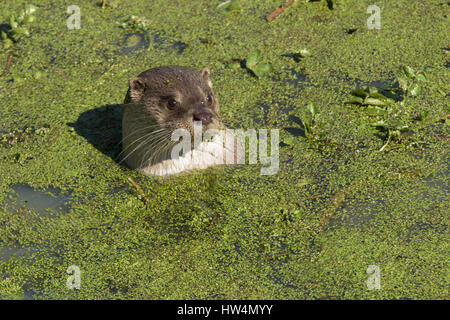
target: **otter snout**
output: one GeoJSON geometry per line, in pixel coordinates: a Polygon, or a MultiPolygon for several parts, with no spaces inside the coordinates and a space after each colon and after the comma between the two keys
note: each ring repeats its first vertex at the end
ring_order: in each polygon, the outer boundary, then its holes
{"type": "Polygon", "coordinates": [[[212,115],[210,112],[201,110],[202,111],[198,111],[193,114],[193,120],[196,121],[201,121],[202,123],[202,125],[208,125],[212,120],[212,115]]]}

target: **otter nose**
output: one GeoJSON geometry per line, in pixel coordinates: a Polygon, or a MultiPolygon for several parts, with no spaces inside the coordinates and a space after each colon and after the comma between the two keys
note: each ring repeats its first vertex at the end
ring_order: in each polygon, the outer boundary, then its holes
{"type": "Polygon", "coordinates": [[[203,125],[207,125],[207,124],[211,123],[212,117],[210,113],[206,112],[195,112],[193,116],[194,121],[201,121],[203,125]]]}

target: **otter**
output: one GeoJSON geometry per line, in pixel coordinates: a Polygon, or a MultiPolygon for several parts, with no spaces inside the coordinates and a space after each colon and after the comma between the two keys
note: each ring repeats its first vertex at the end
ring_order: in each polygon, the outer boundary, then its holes
{"type": "Polygon", "coordinates": [[[129,87],[123,104],[122,127],[122,159],[130,168],[139,170],[148,175],[166,176],[195,169],[204,169],[211,166],[227,163],[238,163],[242,158],[242,150],[234,140],[226,138],[233,143],[222,144],[220,139],[216,139],[219,135],[212,135],[212,139],[194,144],[192,138],[196,133],[196,126],[201,125],[201,134],[212,132],[218,132],[224,128],[219,116],[219,103],[212,89],[212,83],[210,79],[210,71],[207,67],[198,72],[187,67],[173,66],[165,66],[150,69],[129,80],[129,87]],[[174,149],[179,142],[173,140],[173,132],[181,129],[189,134],[184,138],[190,147],[174,153],[174,149]]]}

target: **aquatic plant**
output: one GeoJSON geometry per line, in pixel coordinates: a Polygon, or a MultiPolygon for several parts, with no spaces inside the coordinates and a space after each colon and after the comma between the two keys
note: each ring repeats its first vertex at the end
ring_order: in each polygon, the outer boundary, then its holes
{"type": "Polygon", "coordinates": [[[412,67],[406,65],[402,67],[403,76],[398,77],[397,79],[399,87],[402,91],[403,100],[401,101],[404,103],[409,95],[410,96],[414,97],[418,94],[420,87],[420,83],[427,81],[425,74],[422,72],[415,71],[412,67]]]}
{"type": "Polygon", "coordinates": [[[264,64],[262,63],[258,63],[260,62],[261,54],[261,50],[257,49],[251,53],[247,58],[245,61],[245,67],[253,73],[256,77],[260,78],[269,73],[273,72],[273,68],[272,64],[268,63],[264,64]]]}
{"type": "Polygon", "coordinates": [[[16,17],[12,15],[10,16],[9,25],[9,30],[0,32],[0,37],[3,43],[5,49],[12,47],[13,43],[18,41],[22,35],[29,36],[30,32],[29,31],[28,26],[31,22],[35,21],[35,17],[33,14],[36,10],[36,6],[29,4],[25,6],[25,9],[20,11],[18,16],[16,17]]]}

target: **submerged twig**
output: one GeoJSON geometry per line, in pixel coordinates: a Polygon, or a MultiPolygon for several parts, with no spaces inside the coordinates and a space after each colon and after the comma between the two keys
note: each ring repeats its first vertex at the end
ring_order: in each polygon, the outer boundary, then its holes
{"type": "Polygon", "coordinates": [[[8,58],[4,71],[0,76],[0,78],[6,75],[7,74],[12,63],[12,59],[13,55],[12,52],[10,52],[8,58]]]}
{"type": "Polygon", "coordinates": [[[389,134],[388,137],[387,141],[382,147],[379,151],[380,152],[382,152],[384,150],[391,140],[391,134],[389,134]]]}
{"type": "Polygon", "coordinates": [[[148,198],[146,196],[144,192],[140,186],[130,177],[128,177],[128,179],[131,183],[136,189],[140,195],[141,195],[143,200],[147,203],[149,203],[150,202],[148,198]]]}
{"type": "Polygon", "coordinates": [[[282,6],[278,8],[268,15],[267,14],[266,19],[269,23],[270,22],[276,18],[288,7],[293,3],[296,1],[294,0],[287,0],[282,6]]]}

